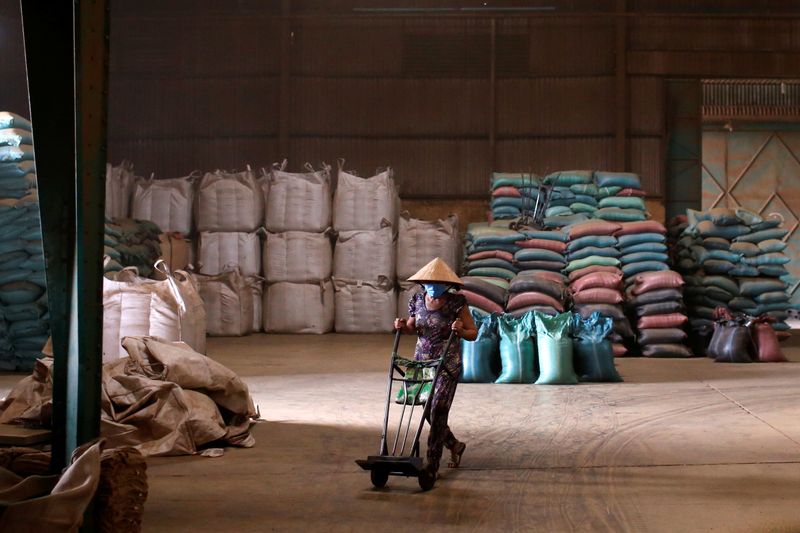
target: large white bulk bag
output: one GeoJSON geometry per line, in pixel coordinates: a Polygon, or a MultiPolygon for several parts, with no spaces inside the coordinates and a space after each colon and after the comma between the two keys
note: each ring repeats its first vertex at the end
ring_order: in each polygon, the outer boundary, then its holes
{"type": "Polygon", "coordinates": [[[281,282],[269,285],[264,295],[264,328],[266,332],[283,333],[307,333],[320,334],[332,331],[334,320],[334,293],[331,281],[320,282],[322,283],[308,284],[281,282]]]}
{"type": "Polygon", "coordinates": [[[264,244],[263,261],[264,277],[268,283],[280,282],[313,283],[331,278],[333,252],[329,233],[315,233],[295,231],[276,233],[267,233],[264,244]]]}
{"type": "Polygon", "coordinates": [[[132,218],[151,221],[158,225],[162,232],[177,232],[189,235],[192,229],[193,180],[196,175],[172,179],[137,179],[134,189],[131,210],[132,218]]]}
{"type": "Polygon", "coordinates": [[[256,276],[261,274],[261,253],[259,232],[250,233],[242,232],[201,232],[198,240],[197,261],[200,274],[207,275],[218,275],[233,267],[238,267],[244,276],[256,276]]]}
{"type": "Polygon", "coordinates": [[[393,178],[392,170],[388,169],[370,178],[363,178],[341,170],[341,160],[333,206],[333,225],[335,230],[339,231],[362,230],[377,230],[388,223],[396,227],[399,199],[393,178]]]}
{"type": "Polygon", "coordinates": [[[170,273],[160,261],[156,267],[165,274],[166,280],[158,281],[140,277],[132,267],[116,273],[107,273],[103,283],[103,362],[109,362],[128,355],[120,343],[124,337],[142,335],[159,337],[172,341],[184,341],[198,352],[205,353],[206,316],[203,302],[199,295],[194,277],[187,272],[179,271],[170,273]]]}
{"type": "Polygon", "coordinates": [[[399,229],[397,245],[397,278],[403,281],[415,274],[418,270],[437,257],[445,261],[454,271],[458,271],[459,266],[458,253],[459,244],[458,235],[458,220],[455,215],[434,221],[427,221],[410,218],[409,214],[404,212],[399,221],[399,229]]]}
{"type": "Polygon", "coordinates": [[[260,332],[263,328],[263,308],[264,286],[264,279],[257,277],[249,277],[245,279],[251,292],[253,304],[252,331],[255,332],[260,332]]]}
{"type": "Polygon", "coordinates": [[[397,308],[397,296],[393,282],[387,278],[383,277],[374,282],[334,279],[335,299],[335,330],[339,332],[360,333],[371,333],[392,331],[397,308]]]}
{"type": "Polygon", "coordinates": [[[110,218],[130,218],[131,208],[131,199],[136,179],[133,173],[133,164],[125,159],[119,166],[106,165],[106,179],[105,212],[106,216],[110,218]]]}
{"type": "Polygon", "coordinates": [[[362,230],[339,232],[334,251],[334,277],[346,279],[365,280],[376,280],[382,276],[392,280],[395,278],[395,245],[392,227],[388,226],[376,231],[362,230]]]}
{"type": "Polygon", "coordinates": [[[295,231],[324,232],[331,224],[331,203],[330,166],[325,165],[321,170],[315,171],[307,164],[308,173],[291,173],[283,171],[285,160],[282,166],[273,167],[269,177],[265,225],[267,230],[273,232],[295,231]]]}
{"type": "Polygon", "coordinates": [[[197,231],[232,232],[253,232],[262,225],[264,214],[264,196],[262,186],[257,182],[254,174],[249,167],[245,171],[237,173],[229,173],[219,170],[205,174],[199,183],[196,193],[195,216],[195,224],[197,231]]]}
{"type": "Polygon", "coordinates": [[[253,318],[253,295],[251,287],[242,276],[237,268],[216,276],[196,276],[200,296],[205,304],[207,323],[207,334],[214,336],[242,336],[251,333],[253,318]]]}
{"type": "Polygon", "coordinates": [[[397,312],[397,318],[409,318],[408,305],[411,298],[422,290],[421,286],[415,282],[400,282],[398,291],[397,312]]]}

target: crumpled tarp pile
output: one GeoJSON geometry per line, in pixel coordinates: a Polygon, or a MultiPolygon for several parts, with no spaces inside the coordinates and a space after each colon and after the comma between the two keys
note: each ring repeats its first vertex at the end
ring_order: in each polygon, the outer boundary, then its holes
{"type": "MultiPolygon", "coordinates": [[[[170,342],[154,337],[126,337],[122,344],[130,356],[102,366],[101,436],[106,439],[106,449],[128,446],[134,447],[146,456],[166,456],[194,454],[207,445],[251,447],[256,443],[250,432],[252,422],[258,415],[246,384],[231,370],[180,342],[170,342]]],[[[18,423],[49,427],[52,404],[52,359],[39,359],[32,375],[25,378],[11,391],[0,407],[0,423],[18,423]]]]}

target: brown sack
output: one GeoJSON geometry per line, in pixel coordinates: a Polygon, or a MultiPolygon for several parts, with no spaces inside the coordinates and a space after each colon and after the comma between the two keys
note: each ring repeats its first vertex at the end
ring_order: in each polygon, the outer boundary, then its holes
{"type": "Polygon", "coordinates": [[[760,322],[751,325],[752,336],[756,345],[757,360],[761,362],[788,362],[780,347],[777,334],[769,323],[760,322]]]}

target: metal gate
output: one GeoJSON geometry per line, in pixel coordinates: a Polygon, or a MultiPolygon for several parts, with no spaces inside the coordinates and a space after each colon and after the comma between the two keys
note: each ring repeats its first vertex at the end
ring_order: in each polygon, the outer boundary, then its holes
{"type": "MultiPolygon", "coordinates": [[[[702,204],[704,210],[716,207],[745,207],[760,214],[779,213],[784,219],[784,227],[790,231],[785,240],[788,244],[786,254],[793,258],[800,257],[800,157],[800,131],[781,131],[777,128],[763,128],[758,132],[758,126],[748,126],[749,131],[704,131],[702,142],[702,204]]],[[[800,261],[795,260],[786,265],[790,274],[788,280],[793,303],[800,304],[800,261]]]]}

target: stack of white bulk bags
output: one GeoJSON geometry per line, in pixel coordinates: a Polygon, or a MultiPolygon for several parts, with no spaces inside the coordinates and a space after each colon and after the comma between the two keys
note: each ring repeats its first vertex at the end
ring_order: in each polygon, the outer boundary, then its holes
{"type": "Polygon", "coordinates": [[[334,266],[333,270],[336,308],[335,330],[342,332],[375,332],[390,331],[397,308],[397,298],[394,285],[396,273],[395,242],[399,199],[390,169],[370,178],[364,179],[342,169],[343,161],[340,161],[337,188],[334,198],[333,218],[334,228],[338,235],[334,252],[334,266]]]}
{"type": "Polygon", "coordinates": [[[155,267],[165,275],[166,280],[158,281],[140,277],[134,268],[126,268],[121,271],[107,274],[103,284],[103,362],[109,362],[128,355],[120,343],[125,336],[156,336],[172,341],[184,341],[197,352],[205,353],[206,315],[203,301],[200,296],[195,278],[192,274],[182,271],[170,272],[161,260],[155,267]]]}
{"type": "Polygon", "coordinates": [[[281,165],[275,165],[267,177],[266,209],[265,224],[267,231],[263,249],[264,276],[267,286],[264,292],[263,321],[265,331],[280,333],[327,333],[333,329],[333,287],[331,282],[332,254],[330,235],[331,209],[330,167],[325,165],[318,171],[307,164],[305,173],[285,172],[286,161],[281,165]]]}
{"type": "Polygon", "coordinates": [[[261,247],[259,231],[264,215],[264,197],[262,189],[248,166],[246,171],[229,173],[221,170],[206,173],[200,181],[197,190],[195,208],[196,225],[198,232],[198,261],[199,272],[204,275],[217,276],[232,268],[238,268],[243,276],[261,276],[261,247]]]}
{"type": "Polygon", "coordinates": [[[196,173],[186,177],[170,179],[138,179],[134,187],[131,205],[131,218],[152,221],[164,232],[174,232],[189,235],[192,229],[193,181],[197,178],[196,173]]]}
{"type": "Polygon", "coordinates": [[[110,219],[129,218],[131,214],[131,198],[137,179],[133,171],[133,165],[130,161],[124,160],[117,167],[107,163],[106,173],[105,215],[110,219]]]}
{"type": "Polygon", "coordinates": [[[200,296],[204,301],[207,320],[207,334],[214,336],[242,336],[250,334],[253,329],[254,312],[253,293],[251,285],[241,274],[236,267],[219,275],[213,276],[196,276],[200,296]]]}
{"type": "Polygon", "coordinates": [[[419,291],[418,284],[406,282],[408,278],[412,276],[421,268],[436,257],[442,258],[455,272],[459,271],[460,243],[457,216],[451,215],[445,219],[441,219],[434,221],[428,221],[411,218],[406,211],[399,217],[399,230],[397,242],[397,279],[399,288],[397,308],[397,316],[403,318],[408,317],[408,302],[411,296],[419,291]]]}

